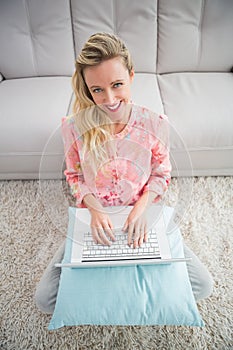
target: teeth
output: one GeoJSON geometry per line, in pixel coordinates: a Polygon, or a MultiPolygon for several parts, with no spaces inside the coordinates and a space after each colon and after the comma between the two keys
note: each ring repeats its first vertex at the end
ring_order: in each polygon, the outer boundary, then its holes
{"type": "Polygon", "coordinates": [[[111,106],[107,106],[107,108],[113,111],[114,110],[118,108],[120,104],[120,102],[116,103],[116,104],[111,106]]]}

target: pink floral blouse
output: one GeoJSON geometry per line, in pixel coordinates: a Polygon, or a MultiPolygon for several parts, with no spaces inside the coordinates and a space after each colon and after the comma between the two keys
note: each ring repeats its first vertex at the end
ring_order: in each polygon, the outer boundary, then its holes
{"type": "Polygon", "coordinates": [[[64,173],[69,184],[73,195],[76,199],[76,203],[77,207],[83,207],[82,199],[85,195],[91,193],[98,199],[103,206],[133,205],[145,191],[154,191],[158,196],[155,200],[157,202],[167,189],[170,182],[170,177],[171,167],[169,157],[169,142],[168,121],[166,115],[158,115],[147,109],[139,106],[132,105],[130,120],[124,129],[120,133],[113,135],[106,148],[108,151],[106,159],[100,163],[98,167],[93,166],[93,159],[89,151],[84,154],[82,137],[78,130],[73,116],[62,118],[62,130],[65,152],[66,164],[67,168],[64,173]]]}

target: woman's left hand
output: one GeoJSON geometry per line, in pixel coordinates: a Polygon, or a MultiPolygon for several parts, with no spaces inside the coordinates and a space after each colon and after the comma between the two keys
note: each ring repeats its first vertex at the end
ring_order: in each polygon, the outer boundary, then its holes
{"type": "Polygon", "coordinates": [[[147,222],[147,209],[153,201],[157,196],[157,194],[150,191],[144,193],[135,204],[128,216],[123,228],[123,231],[128,232],[128,244],[130,247],[133,243],[133,248],[141,247],[142,243],[147,241],[148,237],[147,222]]]}
{"type": "Polygon", "coordinates": [[[123,231],[128,232],[128,244],[131,248],[132,243],[133,244],[133,248],[141,247],[142,243],[147,241],[147,225],[146,214],[145,209],[140,207],[141,206],[134,206],[130,213],[129,214],[123,228],[123,231]]]}

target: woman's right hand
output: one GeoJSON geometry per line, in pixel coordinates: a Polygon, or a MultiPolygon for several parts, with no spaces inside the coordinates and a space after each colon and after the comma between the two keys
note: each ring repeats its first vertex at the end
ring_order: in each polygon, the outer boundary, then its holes
{"type": "Polygon", "coordinates": [[[103,211],[95,210],[91,209],[93,210],[90,210],[91,214],[91,227],[92,235],[93,239],[96,244],[108,245],[110,246],[111,245],[111,241],[115,241],[115,238],[113,232],[113,226],[108,214],[103,211]]]}
{"type": "Polygon", "coordinates": [[[111,245],[111,241],[115,241],[115,238],[113,232],[113,225],[110,219],[108,214],[105,212],[103,207],[102,206],[95,197],[91,194],[87,194],[83,199],[83,201],[85,205],[89,210],[91,214],[91,227],[92,235],[93,239],[96,244],[109,245],[111,245]]]}

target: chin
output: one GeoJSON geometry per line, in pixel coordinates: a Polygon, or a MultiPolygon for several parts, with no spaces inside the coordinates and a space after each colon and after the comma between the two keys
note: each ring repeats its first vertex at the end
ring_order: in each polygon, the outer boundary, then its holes
{"type": "Polygon", "coordinates": [[[113,111],[107,110],[107,112],[109,116],[112,121],[112,122],[117,123],[127,123],[128,119],[127,112],[127,103],[123,101],[122,100],[119,106],[116,110],[113,111]]]}

